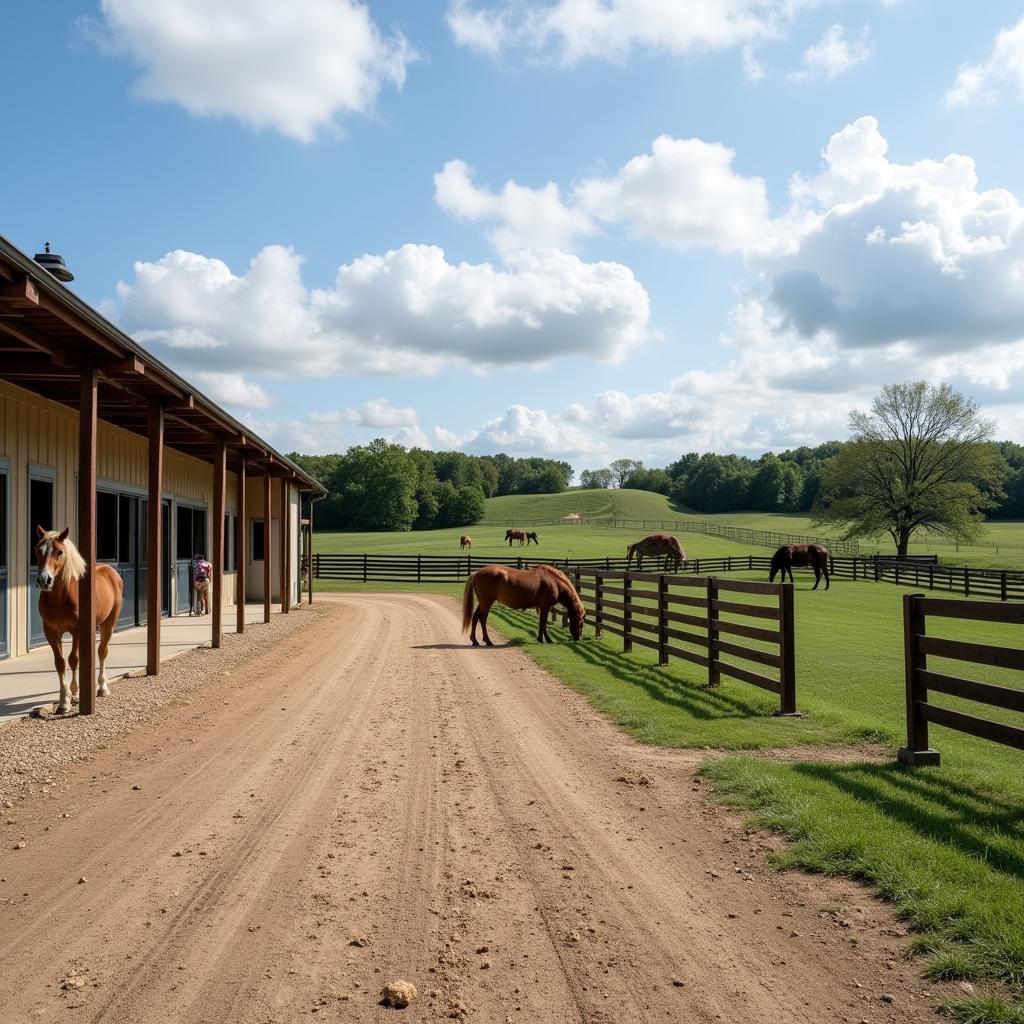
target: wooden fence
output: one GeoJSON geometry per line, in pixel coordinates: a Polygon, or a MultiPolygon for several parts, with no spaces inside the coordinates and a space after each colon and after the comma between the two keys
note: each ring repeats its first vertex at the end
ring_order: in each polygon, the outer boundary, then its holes
{"type": "Polygon", "coordinates": [[[635,644],[656,651],[660,665],[674,657],[706,668],[708,686],[718,686],[723,676],[749,683],[779,695],[779,715],[796,715],[793,584],[770,584],[681,575],[631,572],[580,567],[572,575],[598,636],[608,632],[622,638],[624,652],[630,652],[635,644]]]}
{"type": "Polygon", "coordinates": [[[570,522],[566,518],[550,517],[538,519],[494,520],[485,520],[478,525],[507,527],[582,526],[627,529],[639,531],[668,531],[676,533],[700,533],[764,547],[776,548],[780,546],[794,544],[825,544],[833,553],[854,556],[860,553],[859,543],[855,541],[775,531],[766,531],[725,525],[705,520],[688,519],[680,520],[632,519],[615,516],[583,516],[570,522]]]}
{"type": "Polygon", "coordinates": [[[900,749],[898,758],[906,764],[938,765],[940,758],[938,752],[930,748],[928,726],[932,723],[1024,750],[1024,728],[997,722],[930,703],[928,698],[931,691],[1017,712],[1024,712],[1024,690],[962,678],[928,668],[928,656],[1024,672],[1024,650],[943,638],[928,634],[928,616],[973,621],[982,621],[1024,625],[1024,603],[987,603],[928,597],[922,594],[905,594],[904,599],[904,627],[907,746],[900,749]]]}
{"type": "MultiPolygon", "coordinates": [[[[445,583],[460,582],[485,564],[502,564],[520,568],[540,563],[557,565],[569,573],[576,567],[627,570],[629,566],[624,557],[548,558],[536,547],[531,547],[528,554],[497,557],[461,555],[314,554],[314,576],[321,579],[369,582],[412,582],[445,583]]],[[[905,561],[882,557],[837,557],[832,558],[832,576],[837,579],[885,582],[1005,601],[1024,600],[1024,571],[1007,569],[979,569],[941,565],[917,559],[905,561]]],[[[771,559],[766,555],[748,554],[688,560],[681,574],[705,575],[738,572],[769,572],[771,559]]],[[[667,567],[648,560],[648,564],[660,569],[667,567]]]]}

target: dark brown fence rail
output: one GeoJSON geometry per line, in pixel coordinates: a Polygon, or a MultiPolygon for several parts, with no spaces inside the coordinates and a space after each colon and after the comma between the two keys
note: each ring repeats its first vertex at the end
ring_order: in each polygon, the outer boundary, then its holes
{"type": "Polygon", "coordinates": [[[504,519],[484,520],[478,525],[485,526],[519,527],[532,526],[588,526],[646,531],[668,531],[678,533],[690,532],[716,536],[758,546],[776,548],[784,545],[818,543],[827,545],[833,553],[852,556],[860,554],[859,542],[776,531],[766,531],[726,525],[704,520],[684,519],[671,520],[655,519],[632,519],[614,516],[582,516],[571,521],[566,518],[551,517],[536,519],[504,519]]]}
{"type": "Polygon", "coordinates": [[[706,668],[708,686],[718,686],[723,676],[749,683],[778,695],[780,703],[777,714],[796,715],[793,586],[689,576],[607,570],[581,566],[572,574],[598,636],[607,632],[622,638],[624,652],[630,652],[635,644],[657,652],[660,665],[674,657],[706,668]]]}
{"type": "MultiPolygon", "coordinates": [[[[462,581],[485,564],[503,564],[520,568],[541,563],[553,564],[569,571],[577,566],[609,570],[629,568],[624,558],[605,557],[552,559],[544,557],[536,547],[527,554],[503,557],[460,555],[314,554],[314,578],[368,582],[420,582],[449,583],[462,581]]],[[[919,587],[976,597],[987,597],[1003,601],[1024,600],[1024,571],[1008,569],[980,569],[939,565],[933,562],[915,559],[902,561],[871,556],[854,558],[838,556],[832,559],[833,578],[880,582],[919,587]]],[[[688,560],[681,574],[707,575],[740,572],[769,572],[770,556],[749,554],[688,560]]],[[[659,570],[666,567],[650,560],[644,565],[659,570]]]]}
{"type": "Polygon", "coordinates": [[[936,617],[1024,625],[1024,603],[989,603],[933,598],[920,594],[905,594],[904,599],[905,673],[908,745],[899,750],[899,760],[909,764],[938,765],[940,753],[930,748],[928,725],[932,723],[1024,750],[1024,728],[997,722],[930,703],[929,692],[935,692],[1017,712],[1024,712],[1024,690],[953,676],[929,668],[928,656],[1024,672],[1024,649],[946,639],[928,634],[928,617],[936,617]]]}

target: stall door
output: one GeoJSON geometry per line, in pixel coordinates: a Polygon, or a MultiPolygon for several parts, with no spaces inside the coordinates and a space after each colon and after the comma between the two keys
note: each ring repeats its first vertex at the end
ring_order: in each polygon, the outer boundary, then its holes
{"type": "Polygon", "coordinates": [[[119,494],[117,523],[118,529],[116,567],[124,582],[124,595],[121,613],[118,622],[118,628],[124,628],[136,625],[139,621],[138,599],[140,574],[138,544],[138,512],[139,500],[135,495],[119,494]]]}
{"type": "Polygon", "coordinates": [[[9,602],[8,596],[9,580],[9,570],[8,561],[9,555],[8,518],[9,472],[6,466],[0,466],[0,659],[7,657],[10,649],[9,640],[8,614],[9,602]]]}
{"type": "Polygon", "coordinates": [[[187,613],[191,605],[191,585],[190,570],[191,560],[194,555],[201,553],[209,557],[207,541],[207,514],[205,509],[179,505],[177,509],[176,530],[176,558],[175,562],[176,594],[175,610],[177,614],[187,613]]]}
{"type": "Polygon", "coordinates": [[[171,517],[172,507],[169,499],[163,499],[162,530],[161,546],[163,571],[162,578],[162,616],[170,616],[171,574],[171,517]]]}
{"type": "Polygon", "coordinates": [[[38,594],[35,585],[38,569],[34,553],[38,537],[36,530],[37,523],[47,529],[55,529],[54,518],[54,479],[52,475],[43,475],[35,470],[31,470],[29,480],[28,503],[28,541],[29,561],[27,578],[29,583],[29,603],[28,647],[33,648],[46,644],[41,615],[38,609],[38,594]]]}

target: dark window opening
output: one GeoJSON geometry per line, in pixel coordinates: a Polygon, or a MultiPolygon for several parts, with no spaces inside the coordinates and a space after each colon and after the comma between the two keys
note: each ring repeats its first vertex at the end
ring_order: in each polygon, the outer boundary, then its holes
{"type": "Polygon", "coordinates": [[[135,536],[137,499],[131,496],[120,495],[118,502],[118,553],[117,558],[120,563],[135,563],[135,536]]]}
{"type": "MultiPolygon", "coordinates": [[[[0,569],[6,568],[8,563],[7,540],[7,478],[7,473],[0,473],[0,569]]],[[[0,629],[4,624],[0,623],[0,629]]]]}
{"type": "Polygon", "coordinates": [[[96,513],[97,561],[117,561],[118,553],[118,496],[114,493],[99,491],[97,495],[96,513]]]}
{"type": "Polygon", "coordinates": [[[265,523],[261,520],[254,520],[252,523],[252,561],[263,561],[265,557],[264,551],[265,547],[265,523]]]}

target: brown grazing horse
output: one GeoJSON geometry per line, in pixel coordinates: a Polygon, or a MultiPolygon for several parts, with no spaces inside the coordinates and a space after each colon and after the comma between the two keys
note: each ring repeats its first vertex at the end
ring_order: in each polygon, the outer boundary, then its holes
{"type": "Polygon", "coordinates": [[[826,546],[818,544],[790,545],[780,547],[771,558],[770,582],[774,582],[776,574],[781,570],[781,582],[785,582],[787,571],[791,584],[793,580],[792,567],[812,567],[815,574],[815,583],[813,589],[817,589],[823,573],[826,581],[826,590],[830,589],[830,580],[831,558],[829,550],[826,546]]]}
{"type": "Polygon", "coordinates": [[[521,529],[507,529],[505,539],[511,548],[512,540],[517,540],[521,547],[524,543],[528,546],[531,540],[539,546],[539,540],[536,532],[527,532],[521,529]]]}
{"type": "Polygon", "coordinates": [[[472,539],[469,535],[464,535],[460,537],[460,550],[465,549],[472,549],[472,539]]]}
{"type": "Polygon", "coordinates": [[[487,631],[487,618],[492,605],[497,601],[513,609],[538,608],[540,615],[537,642],[553,642],[547,632],[548,613],[555,604],[562,604],[567,610],[569,631],[574,642],[581,637],[585,614],[585,609],[571,581],[562,571],[552,566],[542,565],[523,570],[492,564],[483,567],[467,579],[463,600],[463,632],[470,631],[472,644],[477,647],[476,626],[480,623],[484,644],[493,646],[487,631]],[[479,606],[474,611],[474,595],[479,606]]]}
{"type": "MultiPolygon", "coordinates": [[[[66,713],[78,698],[79,631],[79,584],[88,571],[85,561],[68,537],[69,529],[59,533],[45,530],[37,524],[38,542],[35,549],[38,570],[36,585],[40,591],[39,606],[46,638],[53,650],[55,666],[60,682],[60,698],[57,713],[66,713]],[[65,681],[65,660],[63,654],[63,636],[66,631],[72,634],[72,647],[68,661],[72,674],[70,690],[65,681]]],[[[97,625],[100,631],[98,689],[99,697],[109,694],[105,670],[110,639],[120,614],[123,598],[123,580],[111,566],[100,564],[95,569],[95,604],[97,625]]]]}
{"type": "Polygon", "coordinates": [[[658,557],[664,556],[666,560],[666,567],[671,566],[677,573],[685,566],[686,558],[685,551],[675,537],[666,533],[654,533],[630,546],[627,551],[627,566],[631,563],[635,555],[638,569],[642,571],[642,561],[645,556],[658,557]]]}
{"type": "Polygon", "coordinates": [[[538,536],[536,532],[526,532],[526,542],[528,547],[531,540],[535,545],[539,546],[539,541],[538,536]]]}

